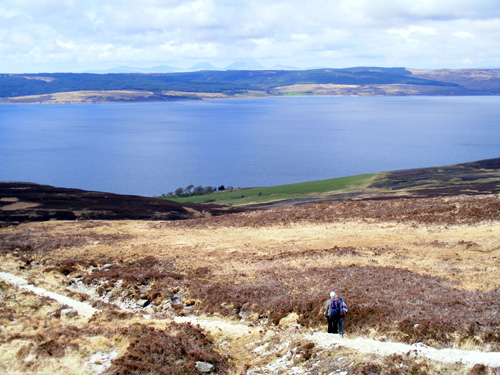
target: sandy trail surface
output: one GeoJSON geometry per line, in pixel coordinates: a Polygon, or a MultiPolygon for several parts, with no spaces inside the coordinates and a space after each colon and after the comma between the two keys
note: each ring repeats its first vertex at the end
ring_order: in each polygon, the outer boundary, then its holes
{"type": "MultiPolygon", "coordinates": [[[[384,342],[360,337],[351,339],[334,334],[315,332],[316,333],[303,335],[304,340],[309,340],[324,348],[345,347],[364,353],[369,353],[382,356],[399,355],[408,355],[416,357],[424,357],[436,361],[446,363],[462,363],[470,365],[481,364],[491,367],[500,367],[500,352],[485,352],[454,349],[436,349],[419,343],[412,345],[388,341],[384,342]]],[[[77,310],[80,316],[88,318],[99,311],[86,302],[80,302],[66,296],[43,289],[30,284],[25,279],[6,272],[0,272],[0,278],[22,289],[30,291],[38,295],[47,297],[77,310]]],[[[215,318],[183,317],[177,317],[173,320],[179,323],[186,322],[199,325],[209,331],[217,331],[230,332],[234,335],[245,335],[258,328],[250,327],[245,324],[225,321],[215,318]]]]}
{"type": "Polygon", "coordinates": [[[93,307],[89,304],[84,302],[77,301],[69,297],[40,288],[28,283],[28,281],[22,278],[9,273],[4,272],[0,272],[0,279],[1,279],[15,285],[19,288],[25,290],[30,291],[38,295],[50,298],[58,302],[63,305],[66,305],[78,311],[79,315],[85,318],[89,318],[98,310],[93,307]]]}
{"type": "Polygon", "coordinates": [[[371,339],[361,338],[347,339],[335,334],[321,333],[316,332],[312,335],[305,335],[305,338],[310,340],[323,347],[328,347],[341,346],[350,348],[360,352],[375,354],[383,356],[398,355],[404,355],[408,354],[415,357],[424,357],[436,361],[447,363],[453,363],[457,362],[470,365],[479,364],[492,367],[500,366],[500,352],[487,352],[471,351],[455,349],[436,349],[419,343],[411,345],[395,342],[382,342],[371,339]]]}

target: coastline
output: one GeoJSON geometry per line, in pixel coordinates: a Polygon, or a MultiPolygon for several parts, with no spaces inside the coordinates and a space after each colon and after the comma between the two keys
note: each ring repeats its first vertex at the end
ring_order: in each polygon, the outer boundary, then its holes
{"type": "Polygon", "coordinates": [[[458,93],[440,87],[411,85],[348,85],[320,84],[310,85],[306,84],[281,87],[274,89],[272,93],[259,92],[257,91],[234,95],[228,95],[220,93],[190,92],[165,92],[161,94],[155,94],[149,91],[133,90],[89,90],[62,92],[50,94],[0,98],[0,104],[85,104],[108,103],[132,103],[207,100],[250,99],[281,97],[323,97],[332,96],[343,97],[420,96],[500,96],[500,94],[491,94],[464,92],[458,93]]]}

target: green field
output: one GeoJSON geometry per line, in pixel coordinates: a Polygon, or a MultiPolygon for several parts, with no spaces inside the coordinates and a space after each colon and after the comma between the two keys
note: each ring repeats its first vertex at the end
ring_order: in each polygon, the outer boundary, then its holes
{"type": "Polygon", "coordinates": [[[365,174],[353,176],[344,177],[300,183],[291,184],[267,187],[259,187],[239,189],[227,191],[217,192],[210,194],[178,198],[170,196],[165,196],[161,198],[183,203],[212,203],[224,205],[245,205],[263,203],[285,200],[303,198],[318,198],[333,193],[360,191],[367,187],[380,174],[365,174]]]}

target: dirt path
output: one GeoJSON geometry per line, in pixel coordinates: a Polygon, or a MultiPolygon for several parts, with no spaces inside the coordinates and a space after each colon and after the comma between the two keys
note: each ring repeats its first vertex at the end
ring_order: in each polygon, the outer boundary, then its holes
{"type": "Polygon", "coordinates": [[[370,339],[360,338],[350,339],[342,338],[338,335],[323,333],[315,333],[312,335],[305,335],[305,337],[322,347],[342,346],[350,348],[363,353],[370,353],[384,356],[395,355],[404,355],[408,354],[415,357],[424,357],[435,361],[447,363],[453,363],[458,362],[470,365],[481,364],[491,367],[496,367],[500,366],[500,352],[487,352],[471,351],[455,349],[436,349],[419,343],[411,345],[395,342],[383,342],[370,339]]]}
{"type": "Polygon", "coordinates": [[[61,304],[66,305],[78,311],[79,315],[85,318],[89,318],[98,310],[93,307],[89,304],[84,302],[80,302],[68,297],[61,295],[57,293],[51,292],[28,283],[27,280],[9,273],[4,272],[0,272],[0,279],[1,279],[17,286],[18,288],[30,291],[38,295],[50,298],[55,300],[61,304]]]}
{"type": "MultiPolygon", "coordinates": [[[[411,345],[394,342],[383,342],[359,337],[354,339],[344,338],[334,334],[316,332],[312,334],[304,334],[302,338],[313,342],[317,345],[324,348],[343,347],[350,348],[363,353],[369,353],[383,356],[408,354],[415,357],[424,357],[436,361],[446,363],[461,363],[469,365],[482,364],[489,367],[500,367],[500,352],[485,352],[454,349],[437,349],[420,344],[411,345]]],[[[65,296],[31,285],[24,279],[6,272],[0,272],[0,279],[41,296],[45,296],[76,309],[82,317],[89,318],[98,311],[88,303],[80,302],[65,296]]],[[[174,322],[188,322],[199,325],[208,331],[218,331],[230,332],[234,335],[244,335],[259,328],[248,326],[242,323],[234,323],[213,318],[185,317],[175,317],[174,322]]]]}

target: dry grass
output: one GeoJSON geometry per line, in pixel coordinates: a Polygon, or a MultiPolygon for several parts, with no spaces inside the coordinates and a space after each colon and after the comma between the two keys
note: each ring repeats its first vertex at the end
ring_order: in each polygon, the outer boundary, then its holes
{"type": "Polygon", "coordinates": [[[103,90],[99,91],[95,90],[83,90],[81,91],[63,92],[41,95],[35,95],[15,97],[8,98],[9,103],[42,103],[46,104],[75,103],[88,103],[106,101],[130,101],[140,99],[146,99],[154,94],[150,91],[132,90],[103,90]]]}
{"type": "Polygon", "coordinates": [[[8,284],[0,281],[0,320],[1,324],[0,335],[0,372],[6,374],[24,374],[28,373],[49,374],[67,372],[73,374],[91,374],[83,365],[88,343],[78,326],[62,324],[58,315],[62,307],[49,299],[36,296],[28,292],[20,292],[8,284]]]}
{"type": "Polygon", "coordinates": [[[293,85],[278,87],[273,90],[276,93],[284,95],[322,95],[351,96],[396,95],[420,95],[431,94],[436,91],[436,86],[427,86],[407,84],[369,84],[363,85],[341,84],[296,84],[293,85]]]}
{"type": "MultiPolygon", "coordinates": [[[[479,348],[489,350],[500,350],[500,279],[499,196],[424,199],[403,199],[375,202],[327,202],[297,207],[287,207],[178,222],[117,221],[113,222],[57,222],[29,223],[0,230],[2,257],[1,268],[50,285],[52,289],[68,293],[68,285],[74,280],[80,280],[111,300],[125,297],[148,305],[154,316],[202,314],[241,320],[262,329],[243,338],[214,333],[207,342],[207,352],[198,352],[198,358],[205,358],[206,353],[226,353],[218,360],[228,372],[243,371],[246,363],[249,367],[261,366],[271,358],[258,362],[257,355],[247,352],[267,343],[283,343],[282,336],[274,337],[267,328],[274,327],[272,332],[284,332],[297,325],[305,329],[325,329],[319,306],[331,290],[336,290],[349,304],[351,309],[346,324],[346,332],[369,336],[383,336],[411,343],[420,342],[439,347],[479,348]]],[[[102,303],[105,311],[92,323],[99,327],[95,330],[84,324],[78,327],[78,339],[65,333],[66,349],[62,358],[84,352],[92,353],[98,350],[93,336],[101,337],[96,342],[122,342],[121,353],[134,356],[133,350],[157,350],[145,347],[151,342],[131,344],[136,339],[122,330],[134,321],[141,322],[135,315],[121,313],[102,303]]],[[[33,344],[37,330],[45,324],[53,328],[44,334],[45,342],[52,339],[60,341],[57,318],[47,318],[47,310],[40,309],[35,328],[29,328],[32,323],[27,317],[12,323],[8,316],[28,316],[40,306],[40,302],[30,305],[31,298],[25,296],[2,309],[8,328],[1,331],[11,359],[25,368],[36,351],[33,345],[20,360],[14,355],[24,346],[33,344]]],[[[376,367],[386,368],[394,361],[403,370],[394,373],[438,373],[433,365],[395,358],[376,362],[362,358],[349,371],[360,374],[373,372],[376,367]],[[428,372],[415,372],[419,365],[428,372]]],[[[160,340],[166,327],[157,324],[146,329],[150,337],[157,337],[160,347],[168,348],[169,342],[160,340]]],[[[301,348],[307,359],[326,356],[315,348],[301,348]]],[[[331,366],[330,359],[325,357],[324,366],[331,366]]],[[[161,359],[169,364],[172,358],[161,359]]]]}

